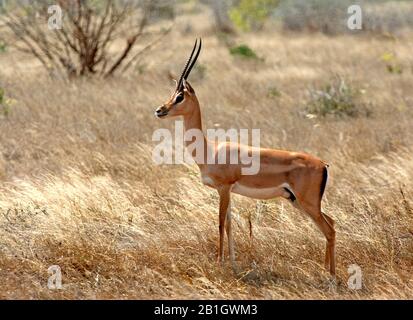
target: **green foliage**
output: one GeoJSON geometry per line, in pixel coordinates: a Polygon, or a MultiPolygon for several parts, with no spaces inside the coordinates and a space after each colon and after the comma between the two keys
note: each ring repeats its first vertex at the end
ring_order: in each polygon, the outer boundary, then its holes
{"type": "Polygon", "coordinates": [[[389,73],[396,74],[402,74],[403,72],[403,70],[401,66],[399,65],[388,65],[386,66],[389,73]]]}
{"type": "Polygon", "coordinates": [[[229,16],[234,25],[243,31],[257,30],[261,29],[267,19],[273,11],[279,4],[279,0],[241,0],[237,5],[231,8],[229,12],[229,16]]]}
{"type": "Polygon", "coordinates": [[[392,53],[386,53],[382,55],[382,59],[386,64],[386,68],[389,73],[396,74],[402,74],[403,72],[403,67],[398,63],[396,58],[395,57],[392,53]]]}
{"type": "Polygon", "coordinates": [[[274,87],[270,87],[268,90],[268,97],[273,98],[277,98],[281,97],[281,92],[278,88],[274,87]]]}
{"type": "Polygon", "coordinates": [[[0,40],[0,53],[5,53],[7,49],[7,47],[6,43],[0,40]]]}
{"type": "Polygon", "coordinates": [[[2,105],[4,103],[5,99],[5,93],[4,89],[0,87],[0,105],[2,105]]]}
{"type": "Polygon", "coordinates": [[[242,45],[235,46],[229,49],[231,55],[237,56],[248,59],[258,59],[258,57],[256,53],[248,46],[244,44],[240,44],[242,45]]]}
{"type": "Polygon", "coordinates": [[[147,66],[148,65],[140,63],[135,66],[135,71],[140,75],[144,74],[146,70],[147,66]]]}
{"type": "Polygon", "coordinates": [[[6,98],[5,91],[4,89],[0,87],[0,110],[2,114],[6,117],[10,114],[10,109],[12,102],[12,100],[6,98]]]}
{"type": "Polygon", "coordinates": [[[332,115],[340,117],[345,116],[355,117],[361,114],[369,115],[370,113],[366,107],[356,103],[356,99],[361,92],[361,90],[357,90],[347,85],[343,79],[337,78],[331,84],[327,84],[322,90],[310,90],[311,99],[307,106],[307,111],[312,115],[316,115],[323,116],[332,115]]]}

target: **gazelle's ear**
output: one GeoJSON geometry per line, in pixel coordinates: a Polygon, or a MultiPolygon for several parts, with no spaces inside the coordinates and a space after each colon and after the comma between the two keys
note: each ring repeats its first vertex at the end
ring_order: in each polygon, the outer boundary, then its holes
{"type": "Polygon", "coordinates": [[[168,79],[173,80],[177,79],[176,78],[176,75],[175,75],[170,71],[168,71],[167,75],[168,79]]]}
{"type": "Polygon", "coordinates": [[[183,84],[184,90],[185,88],[190,95],[191,95],[195,93],[194,89],[192,87],[187,80],[183,79],[183,84]]]}

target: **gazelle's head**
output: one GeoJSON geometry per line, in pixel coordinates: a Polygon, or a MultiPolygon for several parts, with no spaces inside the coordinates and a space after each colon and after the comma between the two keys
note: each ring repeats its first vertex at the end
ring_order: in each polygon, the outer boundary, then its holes
{"type": "Polygon", "coordinates": [[[161,106],[156,109],[155,114],[158,118],[164,118],[190,114],[194,109],[197,105],[197,101],[194,90],[187,81],[187,79],[198,57],[201,50],[202,42],[200,38],[198,46],[198,39],[197,39],[194,46],[190,56],[186,63],[182,73],[177,83],[176,89],[172,96],[161,106]],[[196,54],[194,54],[196,50],[196,54]]]}

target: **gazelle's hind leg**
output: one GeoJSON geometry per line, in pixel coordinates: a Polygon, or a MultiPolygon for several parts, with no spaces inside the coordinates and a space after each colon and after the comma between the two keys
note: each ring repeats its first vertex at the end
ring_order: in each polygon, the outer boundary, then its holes
{"type": "MultiPolygon", "coordinates": [[[[332,261],[334,265],[333,267],[335,270],[335,243],[333,243],[333,247],[332,251],[327,240],[326,246],[325,263],[325,268],[328,270],[330,266],[330,264],[332,261]]],[[[322,211],[321,213],[323,217],[327,222],[330,226],[334,233],[335,235],[334,224],[334,220],[324,213],[322,211]]],[[[334,236],[334,240],[335,242],[335,238],[334,236]]]]}
{"type": "MultiPolygon", "coordinates": [[[[232,186],[228,186],[226,185],[218,189],[219,197],[220,197],[219,208],[219,235],[218,258],[218,262],[223,263],[224,257],[224,245],[225,225],[227,217],[227,213],[229,209],[230,201],[230,193],[232,186]]],[[[226,232],[230,231],[228,228],[226,232]]]]}
{"type": "Polygon", "coordinates": [[[305,212],[310,215],[313,220],[324,235],[327,241],[326,245],[325,264],[331,275],[335,277],[335,270],[336,266],[335,261],[335,236],[334,221],[330,217],[325,214],[321,212],[319,204],[315,205],[310,205],[305,203],[300,203],[300,208],[305,212]]]}

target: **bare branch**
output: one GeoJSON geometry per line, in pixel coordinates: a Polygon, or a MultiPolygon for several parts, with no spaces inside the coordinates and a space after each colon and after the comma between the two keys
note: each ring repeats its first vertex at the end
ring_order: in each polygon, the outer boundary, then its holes
{"type": "MultiPolygon", "coordinates": [[[[142,37],[150,15],[155,9],[158,0],[153,1],[145,0],[137,2],[114,0],[104,0],[97,2],[90,0],[32,0],[30,5],[18,4],[16,9],[6,12],[0,18],[16,37],[15,46],[18,50],[31,54],[42,63],[49,73],[53,70],[71,76],[75,75],[79,76],[88,74],[106,77],[112,75],[123,65],[122,72],[126,71],[141,55],[155,45],[160,39],[149,40],[151,37],[142,37]],[[47,30],[47,22],[50,17],[48,13],[48,6],[56,3],[62,8],[63,14],[62,28],[54,30],[47,30]],[[126,39],[126,44],[118,55],[109,56],[113,46],[119,39],[126,39]],[[139,50],[135,49],[138,42],[143,42],[143,49],[139,50]]],[[[157,32],[152,32],[150,36],[155,36],[157,32]]],[[[163,36],[168,32],[162,32],[163,36]]]]}

